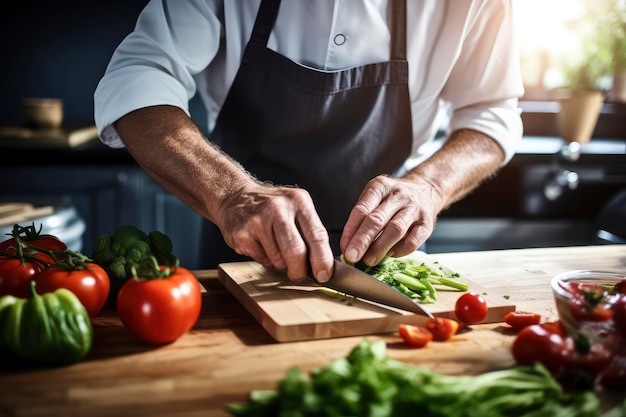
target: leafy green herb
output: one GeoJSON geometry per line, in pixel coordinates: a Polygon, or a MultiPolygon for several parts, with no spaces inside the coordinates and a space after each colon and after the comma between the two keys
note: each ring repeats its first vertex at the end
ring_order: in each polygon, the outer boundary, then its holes
{"type": "Polygon", "coordinates": [[[595,306],[599,304],[599,303],[605,299],[604,294],[595,292],[596,291],[589,291],[581,290],[580,292],[585,302],[586,303],[590,306],[595,306]]]}
{"type": "Polygon", "coordinates": [[[351,416],[402,417],[406,416],[485,417],[526,417],[545,416],[600,417],[599,399],[590,391],[567,394],[549,372],[541,364],[532,367],[520,366],[473,376],[449,376],[436,373],[424,367],[414,366],[386,357],[386,346],[383,341],[371,342],[365,339],[347,355],[325,366],[311,371],[310,375],[295,367],[289,369],[285,378],[279,382],[276,390],[264,391],[253,391],[247,402],[229,404],[226,409],[232,415],[241,417],[278,416],[302,417],[351,416]]]}
{"type": "Polygon", "coordinates": [[[510,299],[510,295],[504,295],[503,298],[507,300],[509,300],[510,299]]]}

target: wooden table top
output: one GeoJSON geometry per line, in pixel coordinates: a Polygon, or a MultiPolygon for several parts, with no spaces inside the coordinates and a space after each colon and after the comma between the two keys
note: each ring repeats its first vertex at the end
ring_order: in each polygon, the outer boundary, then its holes
{"type": "MultiPolygon", "coordinates": [[[[194,271],[206,289],[201,315],[192,331],[169,345],[157,347],[147,345],[139,341],[123,327],[114,310],[103,310],[94,320],[94,344],[88,357],[79,363],[66,367],[46,369],[12,369],[10,364],[3,363],[0,372],[0,416],[121,416],[226,416],[225,404],[246,400],[250,391],[257,389],[273,389],[289,367],[296,366],[306,371],[323,366],[345,355],[362,340],[361,336],[286,343],[276,342],[216,278],[216,271],[194,271]]],[[[563,271],[582,269],[626,272],[626,244],[581,247],[528,249],[436,254],[439,261],[489,288],[505,288],[518,309],[541,313],[545,320],[557,319],[549,283],[552,276],[563,271]]],[[[503,322],[470,326],[447,342],[432,344],[422,349],[406,348],[395,333],[366,336],[372,340],[385,340],[389,357],[409,363],[426,366],[438,372],[453,375],[473,375],[514,365],[510,350],[514,335],[503,322]]]]}

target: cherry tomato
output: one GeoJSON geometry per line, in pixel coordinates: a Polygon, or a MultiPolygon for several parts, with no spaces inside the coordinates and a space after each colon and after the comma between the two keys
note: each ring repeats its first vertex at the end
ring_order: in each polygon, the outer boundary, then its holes
{"type": "Polygon", "coordinates": [[[433,334],[427,329],[423,327],[407,324],[400,324],[398,327],[398,331],[401,337],[405,343],[411,346],[420,348],[426,346],[429,342],[433,340],[433,334]]]}
{"type": "Polygon", "coordinates": [[[486,301],[482,295],[474,292],[469,292],[460,296],[457,300],[455,306],[455,314],[459,320],[467,324],[473,324],[478,323],[484,320],[488,313],[488,309],[486,301]]]}
{"type": "Polygon", "coordinates": [[[563,287],[568,291],[573,294],[577,296],[584,296],[584,294],[588,294],[588,296],[592,296],[600,298],[604,295],[604,290],[598,286],[594,284],[573,282],[569,282],[563,287]]]}
{"type": "Polygon", "coordinates": [[[43,266],[40,262],[23,261],[18,258],[7,256],[0,256],[0,296],[11,295],[21,298],[29,298],[31,294],[30,283],[35,275],[42,270],[43,266]]]}
{"type": "Polygon", "coordinates": [[[571,373],[575,373],[583,371],[592,376],[596,376],[611,363],[612,357],[612,353],[604,346],[600,344],[593,344],[588,352],[580,353],[573,348],[573,342],[570,337],[566,342],[568,347],[563,350],[563,370],[565,374],[571,373]]]}
{"type": "Polygon", "coordinates": [[[171,270],[170,275],[164,278],[150,279],[130,278],[123,284],[117,296],[117,310],[123,325],[140,339],[150,344],[163,344],[172,342],[190,330],[195,324],[199,316],[202,302],[199,283],[193,274],[185,268],[180,267],[171,270]]]}
{"type": "Polygon", "coordinates": [[[626,280],[622,280],[614,286],[613,291],[614,293],[621,294],[626,294],[626,280]]]}
{"type": "Polygon", "coordinates": [[[626,384],[626,357],[622,356],[618,356],[613,359],[610,365],[601,370],[597,378],[598,384],[607,389],[624,391],[622,390],[626,384]]]}
{"type": "Polygon", "coordinates": [[[518,333],[512,345],[512,353],[515,360],[519,365],[532,365],[538,362],[542,364],[549,370],[554,373],[558,372],[563,366],[565,362],[565,355],[570,347],[565,342],[565,338],[559,325],[552,323],[536,324],[525,327],[518,333]]]}
{"type": "Polygon", "coordinates": [[[43,270],[35,275],[34,279],[36,283],[36,290],[38,294],[42,294],[55,291],[60,288],[64,288],[68,289],[76,295],[87,311],[91,318],[100,312],[106,301],[110,290],[110,281],[107,273],[100,265],[93,263],[88,263],[73,270],[60,265],[53,265],[43,270]]]}
{"type": "Polygon", "coordinates": [[[561,337],[565,337],[566,333],[561,321],[549,321],[551,322],[547,322],[541,323],[541,326],[547,330],[553,333],[555,333],[561,336],[561,337]]]}
{"type": "Polygon", "coordinates": [[[518,330],[527,326],[535,324],[539,324],[541,320],[541,315],[536,313],[521,311],[514,311],[507,313],[504,317],[505,322],[514,329],[518,330]]]}
{"type": "Polygon", "coordinates": [[[581,298],[573,298],[568,301],[570,313],[575,320],[580,321],[593,321],[597,322],[610,320],[613,314],[610,303],[604,302],[600,302],[597,304],[590,303],[581,298]]]}
{"type": "Polygon", "coordinates": [[[574,319],[582,321],[605,321],[610,319],[612,314],[608,305],[605,290],[597,285],[585,283],[579,283],[571,282],[563,287],[574,296],[569,301],[569,309],[574,319]]]}
{"type": "Polygon", "coordinates": [[[431,332],[433,336],[433,340],[438,341],[445,341],[451,338],[457,331],[459,327],[459,323],[456,321],[451,319],[440,317],[436,317],[433,319],[428,320],[426,324],[426,328],[431,332]]]}
{"type": "Polygon", "coordinates": [[[626,337],[626,294],[619,296],[612,306],[613,315],[613,319],[614,325],[618,333],[625,337],[626,337]]]}

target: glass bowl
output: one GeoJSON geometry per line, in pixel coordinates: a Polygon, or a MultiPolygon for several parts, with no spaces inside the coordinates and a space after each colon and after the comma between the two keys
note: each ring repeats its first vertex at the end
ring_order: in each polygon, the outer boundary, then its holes
{"type": "Polygon", "coordinates": [[[613,316],[612,306],[620,296],[614,288],[618,284],[626,280],[626,275],[613,272],[586,270],[576,270],[565,272],[552,277],[551,287],[555,301],[559,319],[566,333],[580,340],[580,336],[584,335],[590,344],[599,343],[603,345],[614,354],[625,355],[626,343],[626,337],[617,333],[613,316]]]}

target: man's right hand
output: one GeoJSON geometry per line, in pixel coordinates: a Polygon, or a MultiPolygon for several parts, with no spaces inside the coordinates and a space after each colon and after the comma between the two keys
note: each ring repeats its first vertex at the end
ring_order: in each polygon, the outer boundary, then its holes
{"type": "Polygon", "coordinates": [[[251,186],[247,185],[223,201],[220,208],[221,215],[217,221],[226,243],[238,253],[252,258],[264,266],[280,270],[285,270],[289,278],[294,281],[299,281],[307,277],[311,271],[314,277],[320,282],[328,281],[332,275],[333,255],[329,242],[329,236],[316,211],[309,193],[303,189],[283,186],[274,186],[257,183],[251,186]]]}

